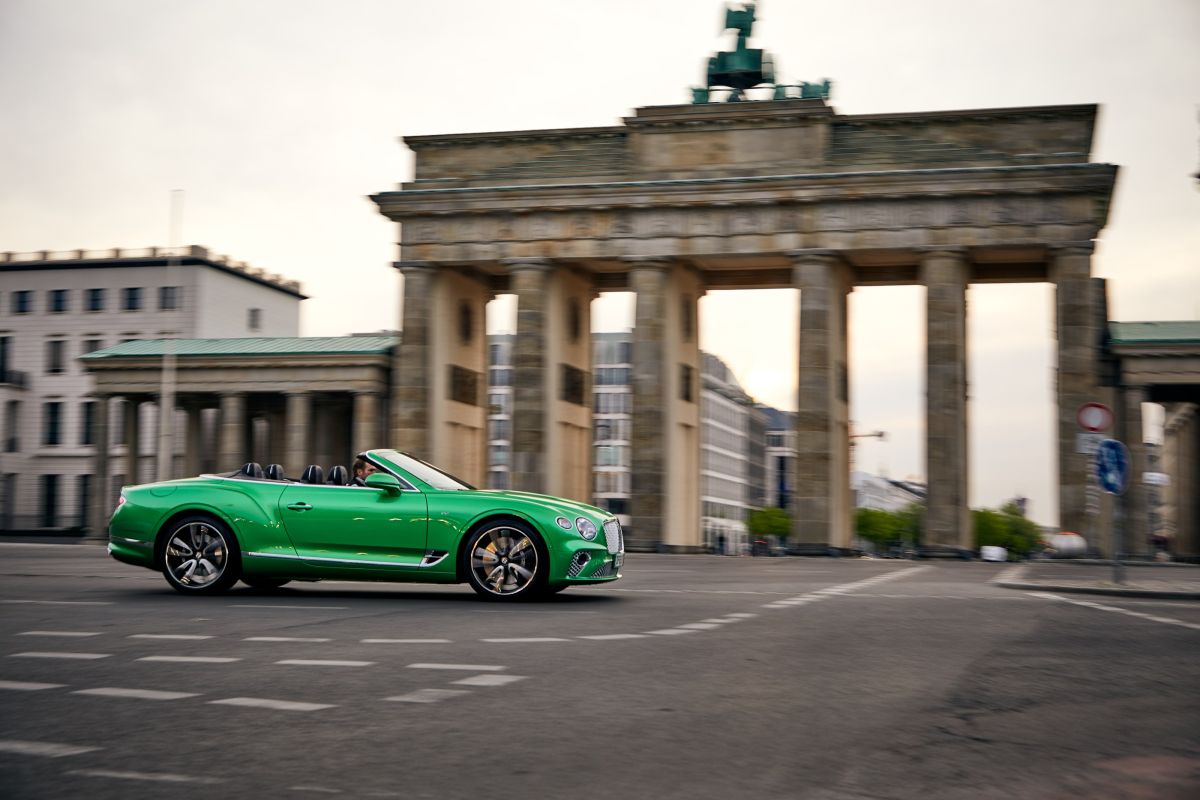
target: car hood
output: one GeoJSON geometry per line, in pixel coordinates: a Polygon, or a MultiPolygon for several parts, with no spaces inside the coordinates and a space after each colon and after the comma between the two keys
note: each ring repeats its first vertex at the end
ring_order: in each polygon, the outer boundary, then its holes
{"type": "Polygon", "coordinates": [[[532,505],[552,511],[574,515],[586,515],[591,517],[608,518],[612,516],[609,512],[592,505],[559,497],[535,493],[506,490],[477,490],[477,493],[502,500],[510,500],[516,505],[532,505]]]}

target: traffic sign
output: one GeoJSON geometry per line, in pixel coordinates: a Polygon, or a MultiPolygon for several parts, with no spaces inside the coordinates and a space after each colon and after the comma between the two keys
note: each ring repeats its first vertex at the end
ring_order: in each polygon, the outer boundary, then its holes
{"type": "Polygon", "coordinates": [[[1081,406],[1077,412],[1077,421],[1082,429],[1092,432],[1100,432],[1109,430],[1112,426],[1114,419],[1113,411],[1107,406],[1100,403],[1090,402],[1081,406]]]}
{"type": "Polygon", "coordinates": [[[1113,439],[1105,439],[1100,445],[1095,455],[1095,466],[1098,483],[1105,492],[1112,494],[1123,494],[1127,485],[1129,476],[1130,459],[1128,449],[1120,442],[1113,439]]]}
{"type": "Polygon", "coordinates": [[[1077,432],[1076,437],[1076,453],[1088,455],[1093,455],[1097,450],[1101,442],[1106,438],[1105,434],[1097,432],[1077,432]]]}

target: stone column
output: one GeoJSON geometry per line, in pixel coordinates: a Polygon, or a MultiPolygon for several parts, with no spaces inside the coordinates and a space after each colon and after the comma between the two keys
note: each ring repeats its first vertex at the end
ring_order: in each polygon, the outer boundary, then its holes
{"type": "Polygon", "coordinates": [[[547,358],[547,298],[549,262],[537,258],[510,263],[511,288],[517,299],[517,330],[513,353],[513,382],[512,439],[510,469],[511,487],[516,490],[543,493],[547,491],[547,468],[557,468],[547,463],[546,422],[550,411],[547,407],[547,384],[549,380],[547,358]]]}
{"type": "MultiPolygon", "coordinates": [[[[1096,300],[1091,278],[1092,242],[1081,242],[1058,248],[1053,255],[1052,273],[1056,289],[1056,325],[1058,357],[1056,388],[1058,404],[1058,443],[1059,519],[1060,529],[1086,535],[1089,527],[1086,511],[1087,486],[1090,479],[1089,456],[1076,453],[1077,411],[1082,404],[1096,400],[1098,336],[1094,316],[1096,300]]],[[[1107,552],[1108,542],[1088,541],[1089,546],[1107,552]]]]}
{"type": "Polygon", "coordinates": [[[951,549],[965,551],[974,548],[968,496],[968,439],[966,310],[969,267],[962,249],[937,249],[924,254],[921,263],[921,279],[927,291],[927,345],[926,390],[927,412],[926,451],[927,499],[922,549],[951,549]]]}
{"type": "Polygon", "coordinates": [[[797,251],[793,253],[793,282],[800,291],[798,408],[795,420],[795,444],[797,452],[793,477],[791,549],[798,552],[825,552],[830,548],[849,548],[852,532],[852,498],[849,486],[848,354],[847,337],[847,295],[852,289],[852,277],[846,264],[833,251],[797,251]]]}
{"type": "Polygon", "coordinates": [[[633,333],[632,407],[631,530],[626,543],[629,549],[654,550],[661,540],[665,507],[666,449],[664,426],[666,419],[665,409],[666,369],[664,335],[668,261],[639,261],[630,269],[629,286],[636,293],[635,326],[633,333]]]}
{"type": "Polygon", "coordinates": [[[109,433],[110,397],[104,394],[95,394],[95,399],[93,473],[92,482],[93,486],[91,502],[88,540],[101,541],[107,539],[107,525],[112,509],[109,502],[110,480],[110,449],[111,445],[109,433]]]}
{"type": "Polygon", "coordinates": [[[140,418],[140,407],[142,400],[134,395],[126,396],[123,411],[127,453],[125,482],[129,485],[137,485],[140,481],[140,418]]]}
{"type": "Polygon", "coordinates": [[[198,402],[193,401],[185,404],[186,416],[186,432],[184,460],[184,469],[185,477],[193,477],[201,473],[203,466],[204,444],[202,414],[203,408],[198,402]]]}
{"type": "Polygon", "coordinates": [[[433,382],[431,345],[432,337],[431,329],[434,300],[434,270],[426,262],[397,262],[393,264],[403,275],[402,331],[400,344],[395,348],[391,405],[391,446],[406,451],[419,458],[427,460],[433,458],[429,407],[433,382]]]}
{"type": "Polygon", "coordinates": [[[220,396],[220,419],[217,472],[226,472],[240,468],[248,459],[245,450],[245,441],[246,437],[245,424],[246,396],[244,392],[222,392],[220,396]]]}
{"type": "Polygon", "coordinates": [[[299,478],[308,464],[308,449],[312,416],[312,396],[310,392],[298,391],[287,393],[286,420],[286,439],[284,469],[286,474],[293,478],[299,478]]]}
{"type": "Polygon", "coordinates": [[[355,392],[353,403],[353,446],[354,454],[360,453],[371,448],[380,448],[384,446],[379,434],[379,394],[375,392],[355,392]]]}
{"type": "Polygon", "coordinates": [[[1122,390],[1119,413],[1124,413],[1123,441],[1130,453],[1130,476],[1123,502],[1123,536],[1121,547],[1123,553],[1138,556],[1145,556],[1151,553],[1148,499],[1147,487],[1141,479],[1147,470],[1147,449],[1143,441],[1144,435],[1142,413],[1142,403],[1147,401],[1147,389],[1141,386],[1129,386],[1122,390]]]}

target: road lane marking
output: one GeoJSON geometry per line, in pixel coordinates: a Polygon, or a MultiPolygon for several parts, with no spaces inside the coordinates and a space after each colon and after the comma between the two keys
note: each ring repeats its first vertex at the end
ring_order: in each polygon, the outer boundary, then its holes
{"type": "Polygon", "coordinates": [[[1046,592],[1027,592],[1034,597],[1056,600],[1074,605],[1086,607],[1108,612],[1117,613],[1160,623],[1173,625],[1195,630],[1200,630],[1200,624],[1188,622],[1181,620],[1149,614],[1120,607],[1107,605],[1091,601],[1074,599],[1046,592]]]}
{"type": "Polygon", "coordinates": [[[110,654],[66,652],[22,652],[9,655],[12,657],[43,658],[52,659],[94,660],[106,658],[112,655],[110,654]]]}
{"type": "Polygon", "coordinates": [[[627,639],[648,638],[648,634],[622,633],[616,634],[592,635],[579,636],[578,639],[595,640],[614,640],[627,639]]]}
{"type": "Polygon", "coordinates": [[[115,603],[108,601],[57,601],[43,600],[21,599],[7,599],[5,600],[0,600],[0,604],[27,604],[50,605],[76,605],[103,606],[112,605],[115,603]]]}
{"type": "Polygon", "coordinates": [[[488,643],[533,643],[556,642],[565,642],[570,640],[565,638],[553,637],[516,637],[512,638],[487,638],[479,640],[488,643]]]}
{"type": "Polygon", "coordinates": [[[724,617],[719,618],[710,618],[700,621],[703,623],[710,623],[720,625],[742,621],[738,618],[724,617]]]}
{"type": "Polygon", "coordinates": [[[332,641],[328,638],[285,637],[261,636],[244,638],[243,641],[252,642],[288,642],[311,643],[323,643],[332,641]]]}
{"type": "Polygon", "coordinates": [[[126,638],[143,639],[170,640],[206,640],[214,637],[211,635],[185,634],[132,634],[126,638]]]}
{"type": "Polygon", "coordinates": [[[249,604],[230,604],[230,607],[241,608],[257,608],[280,609],[298,609],[307,610],[311,609],[318,610],[344,610],[348,608],[344,606],[290,605],[249,604]]]}
{"type": "Polygon", "coordinates": [[[280,665],[324,666],[364,667],[373,665],[377,662],[369,661],[343,660],[294,659],[287,659],[278,661],[273,663],[280,665]]]}
{"type": "Polygon", "coordinates": [[[758,615],[754,613],[744,612],[740,612],[736,613],[731,613],[726,615],[727,617],[743,619],[747,619],[757,617],[758,615]]]}
{"type": "Polygon", "coordinates": [[[96,777],[129,780],[170,783],[189,783],[210,785],[223,783],[225,779],[207,776],[195,776],[172,773],[158,773],[93,769],[85,770],[70,770],[68,774],[90,777],[96,777]]]}
{"type": "Polygon", "coordinates": [[[373,644],[451,644],[453,640],[445,639],[419,639],[417,638],[411,639],[374,638],[360,639],[360,643],[373,644]]]}
{"type": "Polygon", "coordinates": [[[149,656],[136,659],[135,661],[177,663],[232,663],[242,660],[236,657],[192,656],[149,656]]]}
{"type": "Polygon", "coordinates": [[[868,587],[880,583],[908,576],[932,568],[927,565],[916,567],[902,568],[854,582],[827,587],[793,597],[764,604],[762,608],[775,609],[790,608],[804,605],[833,597],[850,596],[859,589],[868,587]]]}
{"type": "Polygon", "coordinates": [[[675,635],[693,633],[697,633],[698,631],[691,629],[676,627],[677,628],[664,629],[649,631],[647,633],[658,635],[675,635]]]}
{"type": "Polygon", "coordinates": [[[433,703],[453,697],[469,694],[467,690],[435,689],[430,688],[418,690],[407,694],[384,698],[386,701],[416,703],[433,703]]]}
{"type": "Polygon", "coordinates": [[[62,631],[35,630],[21,632],[14,635],[21,636],[34,636],[53,637],[80,638],[91,637],[101,635],[100,632],[62,631]]]}
{"type": "Polygon", "coordinates": [[[697,623],[691,623],[683,624],[677,627],[688,629],[699,630],[712,630],[721,627],[721,623],[695,622],[697,623]]]}
{"type": "Polygon", "coordinates": [[[492,687],[505,685],[527,679],[527,676],[507,675],[493,674],[483,674],[469,677],[452,682],[453,684],[458,685],[492,687]]]}
{"type": "Polygon", "coordinates": [[[76,755],[104,749],[99,747],[72,745],[59,743],[18,740],[0,740],[0,752],[21,755],[28,755],[49,757],[53,758],[76,755]]]}
{"type": "Polygon", "coordinates": [[[113,687],[101,687],[97,688],[72,691],[73,694],[153,700],[175,700],[198,696],[198,693],[151,690],[113,687]]]}
{"type": "Polygon", "coordinates": [[[296,785],[289,787],[289,791],[318,793],[327,794],[341,794],[344,792],[340,789],[306,785],[296,785]]]}
{"type": "Polygon", "coordinates": [[[244,707],[263,708],[275,710],[298,711],[314,711],[336,707],[335,705],[304,702],[245,697],[234,697],[219,700],[207,701],[211,704],[226,705],[244,707]]]}
{"type": "Polygon", "coordinates": [[[407,665],[407,668],[418,669],[450,670],[473,671],[483,672],[486,671],[502,671],[508,667],[503,666],[489,665],[454,664],[436,663],[416,663],[407,665]]]}
{"type": "Polygon", "coordinates": [[[0,681],[0,689],[6,690],[25,691],[34,691],[65,687],[63,684],[12,681],[11,681],[0,681]]]}

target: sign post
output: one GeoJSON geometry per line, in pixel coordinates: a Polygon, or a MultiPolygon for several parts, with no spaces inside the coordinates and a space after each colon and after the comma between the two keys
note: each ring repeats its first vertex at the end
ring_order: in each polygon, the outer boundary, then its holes
{"type": "MultiPolygon", "coordinates": [[[[1076,452],[1089,456],[1088,473],[1094,472],[1096,463],[1096,454],[1101,442],[1107,438],[1106,432],[1113,426],[1115,416],[1111,408],[1099,402],[1088,402],[1080,406],[1077,411],[1077,421],[1081,432],[1077,434],[1076,452]]],[[[1100,512],[1100,497],[1094,482],[1088,481],[1086,485],[1085,506],[1086,523],[1085,538],[1092,542],[1095,529],[1095,521],[1100,512]]]]}
{"type": "MultiPolygon", "coordinates": [[[[1117,496],[1124,494],[1128,484],[1130,469],[1130,458],[1128,450],[1121,442],[1114,439],[1105,439],[1098,447],[1094,459],[1097,482],[1105,492],[1117,496]]],[[[1123,584],[1123,567],[1120,560],[1120,544],[1122,540],[1124,516],[1123,510],[1118,512],[1114,519],[1112,539],[1112,554],[1114,574],[1114,583],[1123,584]]]]}

